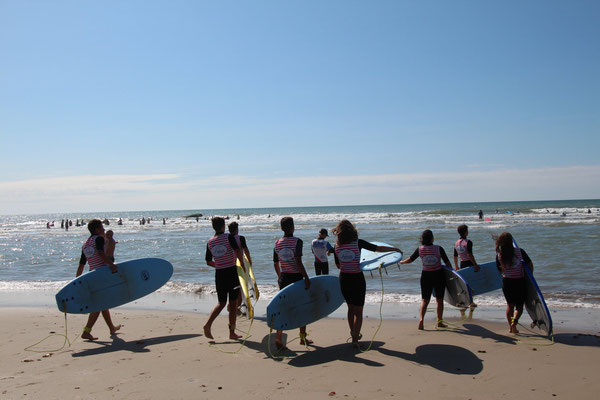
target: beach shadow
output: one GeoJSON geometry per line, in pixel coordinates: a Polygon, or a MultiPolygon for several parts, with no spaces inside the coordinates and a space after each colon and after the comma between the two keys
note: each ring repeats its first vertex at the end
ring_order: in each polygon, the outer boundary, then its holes
{"type": "Polygon", "coordinates": [[[554,335],[554,342],[558,343],[572,346],[595,347],[600,347],[600,336],[591,334],[569,333],[562,333],[554,335]]]}
{"type": "Polygon", "coordinates": [[[474,336],[479,337],[485,339],[491,339],[498,343],[502,343],[516,345],[518,342],[518,337],[510,336],[499,334],[481,326],[473,324],[463,324],[461,328],[450,330],[458,333],[463,335],[474,336]]]}
{"type": "MultiPolygon", "coordinates": [[[[357,357],[362,353],[357,349],[353,347],[350,343],[345,343],[328,347],[321,347],[313,345],[314,350],[305,353],[297,356],[289,361],[288,365],[299,367],[308,367],[332,362],[340,360],[341,361],[363,364],[372,367],[382,367],[386,365],[366,358],[357,357]]],[[[373,342],[371,349],[371,351],[378,351],[380,347],[385,343],[382,342],[373,342]]]]}
{"type": "Polygon", "coordinates": [[[147,347],[171,342],[190,339],[201,336],[200,334],[186,334],[184,335],[177,335],[165,336],[128,341],[123,340],[116,335],[112,336],[113,341],[95,341],[93,342],[102,346],[99,347],[85,350],[72,354],[72,357],[82,357],[121,351],[128,351],[136,353],[151,352],[147,347]]]}
{"type": "Polygon", "coordinates": [[[451,374],[460,375],[478,375],[483,369],[483,362],[475,354],[468,350],[458,346],[437,344],[430,344],[417,347],[414,354],[391,350],[382,347],[376,348],[380,353],[388,356],[395,357],[423,365],[427,365],[438,370],[451,374]]]}
{"type": "Polygon", "coordinates": [[[282,339],[288,348],[280,351],[276,349],[275,340],[275,333],[269,335],[265,335],[262,340],[261,343],[253,342],[247,346],[255,351],[265,353],[266,358],[270,358],[276,361],[282,361],[289,358],[293,358],[303,354],[309,353],[316,347],[313,345],[309,345],[308,349],[298,343],[299,337],[295,337],[289,341],[288,336],[284,331],[282,339]]]}

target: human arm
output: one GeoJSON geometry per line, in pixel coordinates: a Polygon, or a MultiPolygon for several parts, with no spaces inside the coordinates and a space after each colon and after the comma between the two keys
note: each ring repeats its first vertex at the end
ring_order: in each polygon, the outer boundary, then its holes
{"type": "Polygon", "coordinates": [[[246,271],[243,252],[241,247],[239,247],[236,240],[234,236],[230,234],[228,234],[228,240],[230,245],[234,251],[236,257],[239,261],[240,265],[244,271],[245,273],[246,271]]]}
{"type": "Polygon", "coordinates": [[[404,260],[400,261],[400,264],[409,264],[411,263],[419,257],[419,253],[418,248],[417,248],[410,257],[404,260]]]}
{"type": "Polygon", "coordinates": [[[472,241],[469,240],[467,243],[468,258],[472,263],[474,267],[474,271],[477,272],[481,269],[480,268],[475,259],[473,255],[473,245],[472,241]]]}
{"type": "Polygon", "coordinates": [[[303,241],[300,239],[298,239],[296,245],[295,253],[296,263],[298,269],[303,276],[304,277],[305,285],[305,289],[309,289],[310,287],[310,280],[307,273],[302,261],[302,255],[303,241]]]}
{"type": "Polygon", "coordinates": [[[460,269],[459,264],[458,257],[456,253],[456,250],[455,253],[453,257],[455,266],[455,270],[459,271],[458,270],[460,269]]]}
{"type": "Polygon", "coordinates": [[[522,248],[521,250],[520,248],[523,259],[523,260],[527,265],[529,268],[531,273],[533,274],[534,269],[533,264],[530,258],[526,252],[522,248]]]}
{"type": "Polygon", "coordinates": [[[105,246],[105,241],[103,237],[102,236],[98,236],[95,241],[96,247],[96,252],[97,254],[106,265],[108,265],[112,272],[112,273],[116,273],[117,271],[117,266],[108,256],[105,252],[104,250],[105,246]]]}
{"type": "Polygon", "coordinates": [[[214,268],[216,267],[216,265],[213,259],[213,256],[207,243],[206,249],[206,253],[205,260],[207,264],[208,265],[214,268]]]}
{"type": "Polygon", "coordinates": [[[440,255],[442,259],[446,265],[451,267],[451,264],[447,255],[444,249],[440,246],[439,248],[440,252],[440,255]]]}

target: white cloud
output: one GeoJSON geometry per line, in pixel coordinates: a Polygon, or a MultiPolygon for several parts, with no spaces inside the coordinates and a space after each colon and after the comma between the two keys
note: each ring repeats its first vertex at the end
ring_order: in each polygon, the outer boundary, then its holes
{"type": "Polygon", "coordinates": [[[44,179],[0,182],[0,214],[87,211],[178,209],[293,206],[311,205],[418,203],[555,199],[600,198],[600,166],[573,166],[548,168],[479,170],[473,169],[411,174],[390,174],[347,176],[338,175],[295,177],[264,177],[227,175],[197,178],[190,178],[180,174],[79,176],[56,177],[44,179]]]}

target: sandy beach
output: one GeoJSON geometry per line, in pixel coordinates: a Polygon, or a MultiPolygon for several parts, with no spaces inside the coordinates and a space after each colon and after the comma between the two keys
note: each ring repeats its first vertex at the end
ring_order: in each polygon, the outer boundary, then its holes
{"type": "MultiPolygon", "coordinates": [[[[310,325],[308,331],[315,344],[307,348],[298,344],[297,331],[286,331],[290,350],[279,354],[287,359],[272,359],[269,348],[269,329],[263,321],[255,320],[251,328],[251,335],[243,345],[227,340],[227,322],[223,314],[213,325],[214,342],[210,341],[200,332],[207,315],[200,313],[122,309],[113,310],[113,320],[124,325],[119,333],[111,337],[103,321],[99,320],[93,332],[99,339],[94,342],[78,339],[69,347],[56,351],[65,342],[63,337],[53,336],[29,351],[24,350],[53,332],[60,334],[65,333],[64,316],[53,308],[0,308],[0,337],[2,341],[0,376],[2,399],[27,398],[116,398],[139,399],[162,398],[196,398],[227,399],[243,397],[260,399],[341,398],[384,398],[501,399],[520,398],[539,399],[560,398],[595,399],[600,388],[597,369],[600,352],[600,336],[567,330],[557,331],[554,342],[527,335],[515,336],[508,334],[505,324],[475,320],[471,321],[449,320],[456,324],[452,329],[435,330],[431,319],[426,321],[426,331],[416,330],[416,321],[384,320],[370,351],[362,353],[347,344],[348,328],[345,319],[329,318],[310,325]]],[[[68,315],[68,332],[71,339],[77,336],[86,319],[83,315],[68,315]]],[[[367,347],[379,324],[379,319],[367,318],[363,327],[363,347],[367,347]]],[[[240,320],[238,326],[241,331],[248,331],[249,321],[240,320]]]]}

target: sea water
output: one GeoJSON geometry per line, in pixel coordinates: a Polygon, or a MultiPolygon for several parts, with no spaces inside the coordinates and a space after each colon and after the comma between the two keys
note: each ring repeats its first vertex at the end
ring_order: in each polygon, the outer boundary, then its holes
{"type": "MultiPolygon", "coordinates": [[[[295,235],[304,241],[303,262],[310,276],[315,276],[310,244],[322,227],[330,230],[343,218],[355,223],[361,239],[388,243],[402,249],[406,258],[418,247],[420,234],[425,229],[432,229],[436,243],[443,247],[452,262],[454,242],[458,239],[457,226],[463,223],[469,225],[469,237],[474,243],[474,256],[479,263],[493,261],[495,256],[493,237],[505,231],[511,232],[520,246],[531,256],[535,269],[534,274],[551,308],[583,308],[600,309],[600,200],[563,201],[343,206],[244,209],[114,212],[0,216],[0,292],[16,292],[56,291],[74,277],[80,257],[82,244],[89,236],[88,228],[75,226],[77,220],[108,219],[116,241],[116,262],[145,257],[159,257],[170,261],[174,267],[173,278],[160,291],[198,296],[214,296],[214,270],[205,263],[207,241],[214,234],[209,217],[219,215],[239,223],[241,235],[245,236],[254,262],[253,268],[263,300],[271,298],[277,291],[276,276],[272,261],[274,244],[282,235],[279,222],[283,216],[293,216],[296,228],[295,235]],[[74,224],[67,230],[59,228],[63,219],[70,219],[74,224]],[[185,216],[199,213],[204,216],[198,218],[185,216]],[[152,222],[140,225],[142,217],[152,222]],[[45,224],[53,221],[55,226],[48,229],[45,224]],[[478,217],[479,209],[483,211],[483,220],[478,217]],[[123,219],[123,225],[116,225],[119,218],[123,219]]],[[[388,309],[395,304],[419,304],[421,262],[417,260],[412,264],[389,268],[383,273],[384,301],[388,309]]],[[[376,271],[372,277],[367,273],[367,304],[376,304],[382,300],[381,279],[376,271]]],[[[501,291],[475,297],[479,305],[505,305],[501,291]]],[[[330,273],[337,274],[335,264],[330,256],[330,273]]],[[[328,237],[333,245],[336,237],[328,237]]]]}

